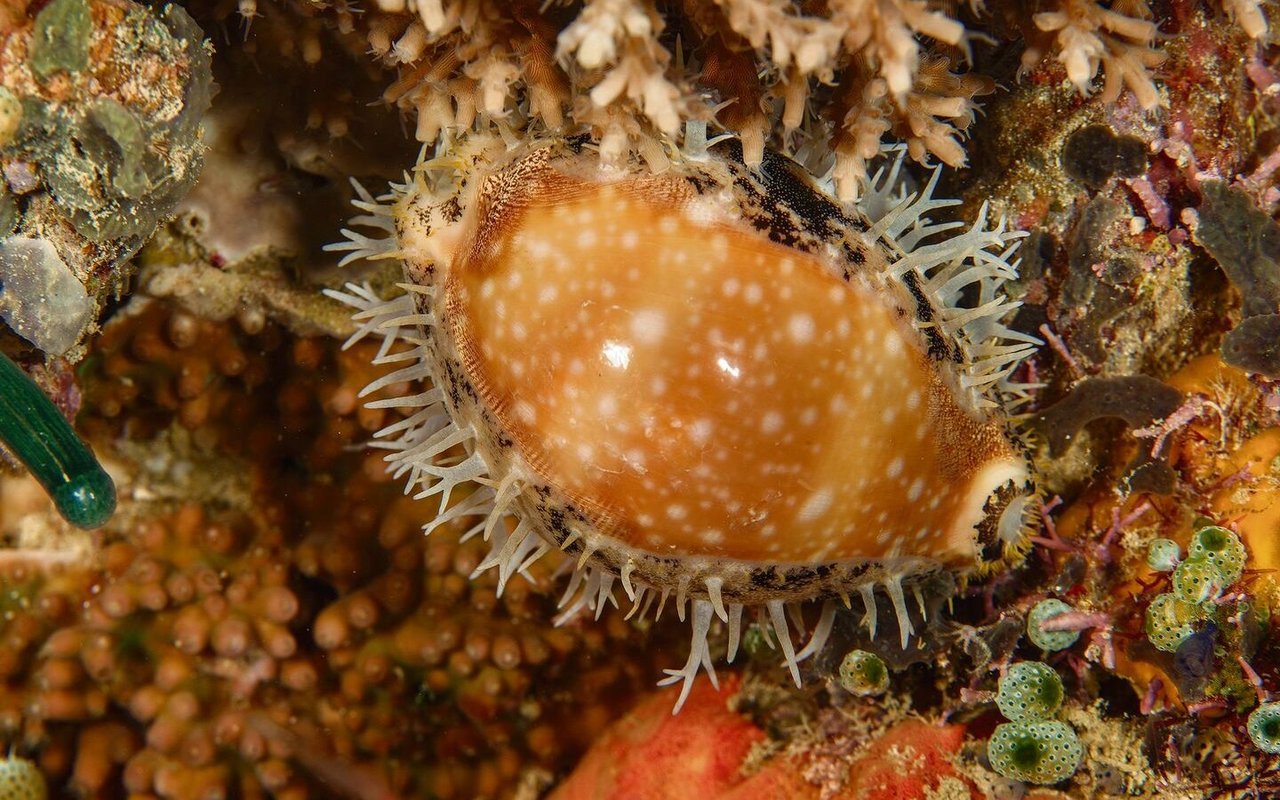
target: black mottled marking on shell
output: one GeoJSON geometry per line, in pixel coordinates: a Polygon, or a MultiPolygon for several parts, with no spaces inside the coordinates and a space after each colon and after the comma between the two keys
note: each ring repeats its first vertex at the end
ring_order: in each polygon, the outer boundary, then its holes
{"type": "Polygon", "coordinates": [[[477,392],[459,363],[452,359],[443,359],[445,368],[447,390],[455,408],[459,407],[465,397],[473,405],[479,405],[479,396],[477,392]]]}
{"type": "Polygon", "coordinates": [[[571,505],[560,496],[550,485],[533,483],[528,486],[536,496],[532,501],[532,521],[536,523],[536,533],[567,551],[565,544],[572,534],[571,505]]]}
{"type": "Polygon", "coordinates": [[[452,224],[457,222],[462,218],[463,210],[459,197],[455,195],[446,200],[441,206],[441,212],[448,222],[452,224]]]}
{"type": "Polygon", "coordinates": [[[571,532],[567,524],[565,512],[561,509],[557,508],[548,508],[547,525],[551,532],[557,543],[562,544],[567,539],[571,532]]]}
{"type": "Polygon", "coordinates": [[[456,371],[452,369],[449,363],[445,361],[445,387],[450,399],[452,408],[457,408],[461,403],[463,393],[460,389],[458,383],[458,377],[456,371]]]}
{"type": "Polygon", "coordinates": [[[463,392],[474,402],[480,402],[480,396],[471,381],[467,376],[460,363],[451,360],[450,365],[454,377],[463,392]]]}
{"type": "MultiPolygon", "coordinates": [[[[441,365],[443,373],[443,388],[449,399],[449,408],[455,410],[465,407],[472,408],[480,414],[487,429],[495,433],[494,443],[500,448],[507,449],[514,447],[514,441],[506,434],[488,409],[483,404],[479,394],[459,361],[455,358],[442,352],[437,351],[434,355],[434,361],[441,365]]],[[[414,304],[420,313],[430,313],[431,301],[426,297],[417,297],[414,304]]]]}
{"type": "Polygon", "coordinates": [[[493,443],[502,450],[508,450],[515,447],[515,441],[508,435],[490,410],[481,403],[479,394],[461,366],[455,359],[440,359],[445,366],[447,392],[452,403],[452,408],[459,408],[461,400],[464,396],[469,399],[468,405],[477,410],[482,419],[482,425],[493,434],[493,443]]]}
{"type": "MultiPolygon", "coordinates": [[[[856,240],[856,234],[867,229],[865,221],[848,215],[841,206],[822,193],[799,164],[776,152],[766,151],[760,166],[754,172],[744,165],[740,143],[732,140],[717,147],[717,153],[727,158],[746,222],[776,243],[814,254],[829,244],[837,243],[849,266],[842,265],[843,278],[847,281],[867,260],[862,248],[867,244],[856,240]]],[[[693,186],[701,192],[703,181],[690,179],[693,186]]]]}
{"type": "Polygon", "coordinates": [[[754,206],[760,213],[749,216],[747,220],[752,227],[769,238],[773,242],[804,251],[813,252],[812,242],[808,241],[795,226],[796,220],[791,218],[787,208],[779,198],[771,196],[766,190],[762,192],[753,180],[743,175],[737,175],[734,182],[741,192],[750,198],[754,206]]]}
{"type": "MultiPolygon", "coordinates": [[[[920,330],[927,343],[927,351],[930,358],[937,361],[953,361],[958,363],[961,359],[958,349],[946,340],[936,326],[929,326],[920,330]]],[[[902,282],[916,302],[916,317],[920,322],[929,323],[935,319],[936,313],[921,285],[919,276],[913,272],[908,272],[902,276],[902,282]]]]}
{"type": "Polygon", "coordinates": [[[761,566],[752,571],[751,576],[751,582],[753,586],[762,589],[775,589],[785,585],[785,578],[782,577],[778,568],[773,566],[761,566]]]}
{"type": "MultiPolygon", "coordinates": [[[[698,194],[704,193],[712,184],[709,180],[703,178],[695,174],[693,174],[686,177],[686,181],[693,187],[698,194]]],[[[756,223],[753,219],[753,225],[756,223]]]]}
{"type": "Polygon", "coordinates": [[[862,226],[849,216],[834,202],[820,193],[801,166],[792,160],[770,150],[766,150],[757,174],[770,209],[787,209],[789,218],[798,219],[811,235],[821,237],[836,229],[862,226]]]}
{"type": "Polygon", "coordinates": [[[425,236],[430,236],[433,232],[433,227],[431,223],[431,209],[427,206],[415,204],[407,206],[404,214],[396,216],[396,238],[400,241],[405,241],[408,235],[407,231],[411,228],[425,236]]]}
{"type": "Polygon", "coordinates": [[[807,587],[818,583],[819,577],[815,569],[808,566],[800,566],[789,569],[786,574],[786,579],[787,583],[798,588],[807,587]]]}
{"type": "Polygon", "coordinates": [[[828,578],[837,571],[835,565],[799,565],[782,568],[768,565],[756,567],[751,573],[751,583],[756,589],[775,590],[784,587],[790,591],[802,591],[813,586],[823,586],[828,578]]]}

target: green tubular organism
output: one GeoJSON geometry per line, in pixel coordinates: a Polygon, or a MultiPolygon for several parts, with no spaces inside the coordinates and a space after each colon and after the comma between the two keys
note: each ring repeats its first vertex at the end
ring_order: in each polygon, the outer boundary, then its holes
{"type": "Polygon", "coordinates": [[[50,495],[61,515],[74,526],[87,529],[98,528],[109,520],[117,504],[114,484],[85,444],[54,405],[31,379],[9,358],[0,354],[0,439],[17,458],[22,461],[50,495]]]}

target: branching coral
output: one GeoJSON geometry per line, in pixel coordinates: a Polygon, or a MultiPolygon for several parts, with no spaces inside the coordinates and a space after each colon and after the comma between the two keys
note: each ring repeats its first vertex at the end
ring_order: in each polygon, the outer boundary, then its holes
{"type": "MultiPolygon", "coordinates": [[[[1163,61],[1164,55],[1150,46],[1157,34],[1157,26],[1150,19],[1150,12],[1144,0],[1121,0],[1106,7],[1092,0],[1062,0],[1057,10],[1036,14],[1033,21],[1039,30],[1054,34],[1058,60],[1065,66],[1067,77],[1082,94],[1090,94],[1092,81],[1101,65],[1105,67],[1105,80],[1101,96],[1104,101],[1115,101],[1123,87],[1129,88],[1145,110],[1155,107],[1160,98],[1147,70],[1163,61]]],[[[1042,56],[1042,52],[1033,46],[1024,53],[1024,65],[1035,64],[1042,56]]]]}
{"type": "MultiPolygon", "coordinates": [[[[1043,35],[1028,30],[1032,43],[1023,56],[1023,67],[1030,68],[1045,57],[1051,47],[1055,57],[1064,67],[1069,81],[1085,96],[1091,93],[1093,80],[1101,69],[1105,78],[1100,96],[1105,103],[1116,100],[1124,88],[1129,89],[1143,110],[1154,109],[1161,101],[1150,71],[1164,62],[1166,54],[1154,46],[1160,34],[1147,0],[1117,0],[1108,4],[1091,0],[1058,0],[1054,9],[1033,14],[1034,28],[1043,35]],[[1045,34],[1053,37],[1050,45],[1045,34]]],[[[1221,5],[1250,38],[1260,39],[1266,34],[1267,24],[1258,0],[1222,0],[1221,5]]]]}
{"type": "Polygon", "coordinates": [[[890,133],[908,142],[917,160],[932,155],[953,166],[965,163],[958,139],[972,120],[975,97],[992,90],[988,79],[953,74],[958,54],[968,49],[966,27],[935,4],[917,0],[842,0],[817,10],[785,0],[688,0],[679,4],[646,0],[611,0],[537,5],[527,1],[507,7],[483,0],[437,0],[406,5],[402,0],[386,0],[365,24],[372,53],[400,73],[384,93],[385,100],[417,115],[417,139],[431,144],[477,125],[516,130],[591,131],[607,158],[618,159],[637,151],[657,170],[666,165],[665,146],[676,140],[685,121],[712,121],[742,139],[748,163],[759,165],[765,145],[800,153],[818,172],[832,172],[842,197],[853,197],[882,138],[890,133]],[[945,51],[926,56],[924,48],[930,41],[945,51]]]}
{"type": "MultiPolygon", "coordinates": [[[[657,130],[669,136],[676,136],[683,116],[679,106],[683,92],[665,75],[671,55],[657,43],[665,25],[657,11],[651,4],[634,0],[591,0],[573,22],[558,35],[556,57],[561,64],[575,63],[586,72],[584,85],[574,94],[590,101],[580,102],[574,113],[588,119],[624,98],[647,118],[657,130]]],[[[610,135],[606,132],[603,140],[607,142],[610,135]]]]}
{"type": "MultiPolygon", "coordinates": [[[[658,171],[667,165],[665,153],[686,121],[711,121],[742,140],[747,162],[759,166],[765,145],[795,154],[820,176],[831,177],[842,200],[854,198],[884,138],[904,140],[917,161],[932,157],[954,167],[967,162],[960,141],[972,123],[977,99],[995,88],[989,77],[956,71],[969,57],[971,40],[991,40],[984,28],[1027,40],[1024,68],[1050,59],[1061,63],[1069,81],[1087,96],[1099,71],[1104,74],[1100,98],[1112,102],[1127,87],[1145,110],[1160,100],[1151,72],[1165,57],[1156,44],[1159,29],[1145,0],[1059,0],[1031,8],[1020,5],[962,8],[936,0],[829,0],[823,3],[765,0],[604,0],[501,4],[493,0],[379,0],[376,12],[362,19],[334,8],[340,30],[364,30],[371,50],[384,67],[398,70],[383,99],[417,116],[416,138],[431,145],[479,125],[516,134],[524,129],[591,133],[607,157],[617,160],[634,151],[658,171]],[[996,15],[1013,24],[1001,32],[992,24],[996,15]]],[[[1223,7],[1251,37],[1262,37],[1267,26],[1255,0],[1224,0],[1223,7]]],[[[294,0],[311,15],[328,6],[316,0],[294,0]]]]}
{"type": "Polygon", "coordinates": [[[1249,36],[1255,39],[1260,39],[1267,33],[1268,27],[1267,21],[1261,9],[1262,4],[1261,0],[1220,0],[1224,9],[1249,36]]]}

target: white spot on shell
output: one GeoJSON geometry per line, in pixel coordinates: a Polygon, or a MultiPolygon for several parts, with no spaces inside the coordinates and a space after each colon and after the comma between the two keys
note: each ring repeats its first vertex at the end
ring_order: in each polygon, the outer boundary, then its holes
{"type": "Polygon", "coordinates": [[[824,488],[813,493],[807,498],[797,514],[797,522],[810,522],[822,516],[831,506],[835,495],[830,488],[824,488]]]}
{"type": "Polygon", "coordinates": [[[908,501],[909,500],[913,502],[919,499],[922,493],[924,486],[924,481],[918,477],[910,486],[907,492],[908,501]]]}
{"type": "Polygon", "coordinates": [[[630,333],[638,343],[653,344],[660,342],[666,332],[667,322],[665,313],[657,309],[640,309],[633,314],[630,324],[630,333]]]}
{"type": "Polygon", "coordinates": [[[713,430],[713,424],[709,419],[701,418],[693,421],[689,427],[689,434],[692,441],[697,444],[702,445],[709,441],[713,430]]]}
{"type": "Polygon", "coordinates": [[[803,313],[796,313],[791,316],[788,322],[788,332],[792,340],[798,344],[802,344],[811,341],[814,335],[816,326],[814,320],[810,315],[803,313]]]}

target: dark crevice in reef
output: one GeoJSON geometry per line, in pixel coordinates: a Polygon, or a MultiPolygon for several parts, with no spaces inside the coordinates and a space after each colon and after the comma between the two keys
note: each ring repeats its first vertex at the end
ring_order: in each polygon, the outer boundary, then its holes
{"type": "Polygon", "coordinates": [[[1231,365],[1272,378],[1280,377],[1280,280],[1280,226],[1256,206],[1247,193],[1222,181],[1205,181],[1201,188],[1203,201],[1199,209],[1200,219],[1195,238],[1215,260],[1241,294],[1243,321],[1225,336],[1221,350],[1223,360],[1231,365]]]}
{"type": "Polygon", "coordinates": [[[1091,189],[1099,189],[1113,177],[1132,177],[1142,174],[1148,166],[1146,145],[1136,137],[1116,135],[1107,125],[1096,124],[1081,127],[1068,138],[1061,155],[1063,169],[1068,175],[1091,189]]]}
{"type": "Polygon", "coordinates": [[[1206,181],[1202,185],[1203,202],[1199,209],[1200,221],[1196,233],[1197,240],[1215,259],[1242,295],[1244,317],[1276,313],[1280,308],[1280,227],[1267,215],[1257,208],[1247,194],[1220,181],[1206,181]]]}
{"type": "MultiPolygon", "coordinates": [[[[1050,455],[1056,458],[1066,453],[1076,435],[1087,425],[1101,419],[1121,419],[1132,429],[1144,427],[1166,418],[1179,408],[1183,400],[1181,392],[1150,376],[1135,375],[1103,378],[1089,378],[1079,383],[1061,400],[1031,418],[1028,424],[1040,434],[1049,446],[1050,455]]],[[[1132,490],[1168,494],[1174,490],[1175,478],[1172,469],[1165,461],[1152,455],[1149,448],[1143,447],[1125,469],[1126,479],[1132,490]]]]}

